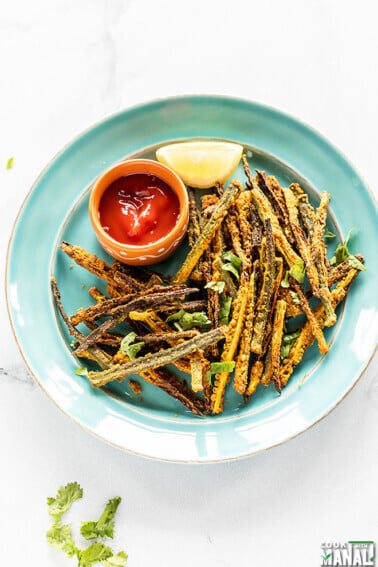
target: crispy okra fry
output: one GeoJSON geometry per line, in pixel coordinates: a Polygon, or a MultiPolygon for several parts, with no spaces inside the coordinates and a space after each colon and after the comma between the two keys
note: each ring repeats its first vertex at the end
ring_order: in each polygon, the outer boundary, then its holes
{"type": "MultiPolygon", "coordinates": [[[[247,272],[243,271],[240,278],[240,284],[236,300],[234,299],[232,316],[231,320],[227,328],[225,345],[221,357],[222,362],[233,361],[239,342],[244,323],[244,317],[247,305],[249,280],[247,272]]],[[[211,402],[212,412],[216,414],[222,412],[223,406],[223,400],[226,386],[229,380],[229,372],[223,372],[215,375],[215,381],[212,393],[211,402]]]]}
{"type": "Polygon", "coordinates": [[[265,230],[266,234],[262,241],[261,250],[261,256],[260,265],[263,271],[263,277],[260,294],[257,302],[256,311],[253,328],[253,336],[251,344],[251,352],[258,354],[263,353],[263,344],[267,326],[269,314],[269,308],[272,298],[273,284],[275,276],[275,254],[272,230],[269,217],[265,222],[265,230]]]}
{"type": "Polygon", "coordinates": [[[261,242],[263,229],[262,224],[256,209],[255,205],[251,202],[250,213],[251,218],[252,236],[252,245],[253,249],[259,249],[261,242]]]}
{"type": "Polygon", "coordinates": [[[250,380],[247,388],[245,394],[245,401],[248,402],[250,397],[255,391],[257,387],[260,382],[264,367],[263,361],[259,359],[254,361],[252,366],[250,376],[250,380]]]}
{"type": "Polygon", "coordinates": [[[90,296],[94,298],[93,299],[99,303],[108,299],[105,295],[100,292],[97,287],[92,286],[94,287],[89,288],[88,292],[90,296]]]}
{"type": "MultiPolygon", "coordinates": [[[[187,387],[185,382],[182,382],[166,368],[157,368],[140,372],[140,376],[146,381],[156,386],[169,395],[180,402],[185,407],[197,415],[201,415],[204,409],[204,405],[202,401],[196,397],[194,393],[187,387]]],[[[127,363],[130,359],[119,351],[113,359],[116,363],[124,364],[127,363]]],[[[117,381],[122,381],[122,378],[117,381]]]]}
{"type": "Polygon", "coordinates": [[[223,263],[219,256],[213,262],[219,274],[219,279],[224,282],[230,295],[233,299],[235,299],[237,295],[237,290],[234,282],[232,278],[228,272],[222,269],[223,263]]]}
{"type": "Polygon", "coordinates": [[[303,229],[299,224],[298,211],[298,200],[296,196],[290,188],[283,188],[284,195],[286,200],[287,208],[291,227],[296,240],[297,246],[299,250],[306,267],[306,271],[313,293],[316,297],[320,297],[319,286],[319,279],[317,270],[313,260],[311,248],[303,229]]]}
{"type": "Polygon", "coordinates": [[[323,236],[327,215],[327,208],[330,197],[324,190],[321,195],[321,200],[315,216],[314,228],[311,248],[314,262],[318,272],[319,282],[319,288],[320,298],[324,306],[327,318],[326,316],[325,326],[327,327],[333,325],[336,321],[336,316],[333,308],[332,308],[330,292],[328,286],[328,270],[326,264],[326,251],[323,236]]]}
{"type": "Polygon", "coordinates": [[[272,378],[273,373],[272,356],[272,346],[270,341],[264,360],[264,369],[261,378],[260,382],[265,386],[267,386],[270,382],[272,378]]]}
{"type": "Polygon", "coordinates": [[[307,318],[307,319],[311,326],[313,335],[318,340],[319,353],[324,353],[328,352],[329,348],[326,342],[320,325],[312,310],[301,286],[290,276],[289,277],[290,286],[294,289],[298,296],[300,303],[300,305],[307,318]]]}
{"type": "Polygon", "coordinates": [[[266,177],[264,172],[256,169],[257,179],[258,184],[262,190],[267,196],[273,205],[275,213],[280,221],[285,225],[288,221],[286,212],[275,192],[272,188],[272,185],[267,183],[266,177]]]}
{"type": "MultiPolygon", "coordinates": [[[[76,329],[65,312],[61,300],[61,295],[57,286],[56,280],[53,276],[51,279],[51,287],[56,304],[62,318],[67,327],[69,334],[75,338],[81,344],[85,341],[86,337],[85,335],[76,329]]],[[[102,369],[110,368],[111,362],[111,357],[98,346],[94,346],[85,350],[86,357],[96,361],[102,369]]]]}
{"type": "Polygon", "coordinates": [[[189,245],[190,247],[194,246],[195,242],[199,238],[201,230],[200,225],[199,218],[200,220],[200,215],[199,211],[197,207],[194,190],[192,188],[188,188],[189,206],[189,216],[188,235],[189,245]]]}
{"type": "MultiPolygon", "coordinates": [[[[285,387],[296,365],[300,363],[307,348],[311,346],[315,340],[312,327],[308,320],[301,329],[300,334],[291,349],[288,357],[283,362],[280,368],[279,376],[281,387],[285,387]]],[[[352,268],[336,286],[331,293],[331,301],[334,308],[344,299],[352,282],[357,277],[359,270],[352,268]]],[[[319,302],[314,314],[320,327],[323,328],[326,317],[325,309],[323,305],[319,302]]]]}
{"type": "Polygon", "coordinates": [[[113,269],[107,263],[96,256],[87,252],[86,250],[63,241],[60,245],[60,248],[73,260],[80,266],[84,268],[98,277],[105,280],[117,289],[117,287],[113,277],[113,269]]]}
{"type": "Polygon", "coordinates": [[[251,211],[252,195],[250,191],[242,191],[238,196],[236,200],[235,205],[238,215],[238,223],[243,245],[243,255],[239,256],[245,264],[250,266],[252,262],[253,241],[252,236],[251,211]]]}
{"type": "Polygon", "coordinates": [[[129,274],[119,271],[115,271],[114,276],[113,275],[114,280],[118,286],[127,290],[131,289],[135,292],[139,292],[145,290],[146,286],[145,284],[139,282],[129,274]]]}
{"type": "Polygon", "coordinates": [[[294,302],[293,297],[291,294],[292,290],[288,288],[284,288],[280,286],[278,296],[278,300],[283,300],[287,303],[286,312],[286,317],[288,318],[295,317],[303,312],[302,311],[301,306],[294,302]]]}
{"type": "Polygon", "coordinates": [[[174,277],[174,283],[183,283],[188,279],[199,259],[202,255],[209,245],[216,231],[221,224],[223,219],[227,215],[228,209],[237,193],[242,189],[239,181],[235,180],[228,187],[219,201],[216,208],[202,230],[200,235],[192,249],[189,252],[188,256],[179,270],[174,277]]]}
{"type": "Polygon", "coordinates": [[[283,261],[281,257],[276,257],[274,262],[275,270],[275,275],[272,286],[272,295],[269,310],[267,325],[261,354],[264,354],[269,344],[273,328],[273,319],[275,308],[279,293],[281,285],[280,285],[283,278],[283,261]]]}
{"type": "MultiPolygon", "coordinates": [[[[75,354],[78,354],[84,350],[87,350],[89,346],[95,344],[102,335],[112,329],[125,320],[130,312],[134,310],[143,308],[145,309],[152,305],[155,307],[165,302],[168,296],[172,298],[175,297],[179,297],[183,295],[183,290],[180,286],[177,290],[173,289],[164,293],[153,293],[136,298],[123,305],[120,305],[112,310],[112,317],[103,323],[88,335],[80,346],[76,349],[75,354]]],[[[195,288],[186,288],[184,294],[199,291],[195,288]]]]}
{"type": "Polygon", "coordinates": [[[201,350],[218,341],[224,338],[226,330],[223,326],[198,336],[175,346],[159,352],[147,355],[121,365],[117,365],[105,371],[99,372],[89,372],[89,376],[92,386],[97,387],[103,386],[112,381],[122,379],[131,374],[137,374],[144,371],[161,367],[171,363],[198,350],[201,350]]]}
{"type": "Polygon", "coordinates": [[[251,174],[246,157],[243,155],[243,165],[250,185],[252,190],[252,197],[260,218],[263,223],[268,219],[270,220],[272,228],[275,244],[277,248],[281,253],[290,267],[294,266],[301,262],[301,258],[293,249],[287,239],[283,231],[268,199],[261,190],[251,174]]]}
{"type": "Polygon", "coordinates": [[[191,360],[191,387],[194,392],[197,392],[203,390],[203,353],[199,352],[194,354],[191,360]]]}
{"type": "MultiPolygon", "coordinates": [[[[145,323],[154,333],[171,333],[172,331],[171,327],[157,315],[157,313],[151,310],[143,312],[134,311],[136,312],[130,312],[129,316],[130,320],[136,322],[140,321],[145,323]]],[[[190,373],[190,361],[188,357],[183,357],[185,358],[177,360],[173,363],[178,369],[185,372],[190,373]]],[[[167,341],[171,346],[175,346],[177,343],[177,341],[173,340],[168,339],[167,341]]],[[[183,342],[180,339],[178,342],[183,342]]]]}
{"type": "Polygon", "coordinates": [[[239,354],[238,355],[235,368],[234,385],[235,390],[240,394],[244,394],[247,386],[250,355],[251,357],[250,350],[253,328],[253,322],[255,313],[257,282],[257,277],[259,262],[257,259],[254,263],[252,272],[248,288],[247,304],[245,314],[245,322],[240,344],[239,354]]]}
{"type": "Polygon", "coordinates": [[[302,189],[299,184],[295,183],[290,185],[289,189],[294,193],[297,198],[298,204],[299,213],[303,224],[306,230],[309,243],[311,244],[313,236],[314,229],[315,215],[314,210],[310,203],[309,204],[308,196],[302,189]]]}
{"type": "Polygon", "coordinates": [[[271,353],[272,375],[271,379],[275,385],[277,391],[280,392],[281,388],[279,379],[280,357],[280,351],[283,333],[285,319],[286,307],[286,302],[282,300],[278,300],[276,307],[271,344],[271,353]]]}
{"type": "Polygon", "coordinates": [[[171,342],[176,342],[182,339],[192,338],[199,335],[201,333],[197,330],[193,330],[181,331],[165,333],[166,332],[147,334],[135,337],[135,341],[142,341],[146,343],[154,343],[162,341],[171,342]]]}
{"type": "Polygon", "coordinates": [[[173,304],[161,305],[158,309],[158,313],[163,313],[167,316],[176,312],[182,309],[188,312],[201,311],[205,308],[207,304],[206,300],[199,300],[187,301],[181,302],[183,301],[178,301],[173,304]]]}
{"type": "MultiPolygon", "coordinates": [[[[331,269],[328,275],[328,286],[331,287],[346,276],[348,272],[352,269],[348,258],[337,266],[331,269]]],[[[355,258],[364,264],[364,259],[362,255],[356,253],[355,258]]]]}

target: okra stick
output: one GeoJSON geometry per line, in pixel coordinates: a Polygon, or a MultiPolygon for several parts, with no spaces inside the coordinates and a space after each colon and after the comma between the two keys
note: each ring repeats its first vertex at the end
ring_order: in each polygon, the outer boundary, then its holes
{"type": "Polygon", "coordinates": [[[142,371],[156,368],[170,364],[177,360],[194,352],[205,348],[210,345],[224,338],[227,330],[223,327],[212,330],[180,344],[160,352],[151,354],[141,357],[122,365],[115,365],[114,367],[102,372],[89,372],[89,378],[93,387],[100,387],[112,381],[122,379],[131,374],[137,374],[142,371]]]}
{"type": "Polygon", "coordinates": [[[203,228],[201,233],[195,244],[189,253],[184,263],[174,277],[173,282],[177,284],[183,283],[187,280],[194,268],[200,258],[209,245],[218,227],[221,225],[222,221],[227,214],[228,209],[237,193],[241,190],[241,185],[239,181],[235,180],[228,187],[222,196],[216,208],[203,228]]]}

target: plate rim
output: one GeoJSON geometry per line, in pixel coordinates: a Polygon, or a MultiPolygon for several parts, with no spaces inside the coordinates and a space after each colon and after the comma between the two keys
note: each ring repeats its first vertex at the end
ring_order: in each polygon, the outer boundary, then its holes
{"type": "Polygon", "coordinates": [[[158,97],[125,107],[113,113],[108,114],[90,125],[76,135],[60,148],[50,159],[38,174],[24,198],[20,206],[12,226],[8,242],[5,261],[5,295],[7,311],[11,329],[21,356],[28,370],[35,381],[51,402],[66,416],[73,422],[92,435],[104,442],[127,453],[153,460],[181,464],[213,464],[244,459],[280,446],[304,433],[316,425],[331,413],[345,398],[359,381],[370,364],[378,348],[377,343],[373,348],[364,366],[346,392],[315,421],[295,434],[290,435],[277,443],[242,454],[234,456],[226,456],[215,459],[179,459],[159,457],[136,451],[113,442],[95,431],[72,416],[58,404],[46,390],[35,373],[31,369],[16,332],[13,322],[9,299],[9,282],[8,275],[10,259],[10,252],[15,231],[22,213],[33,191],[41,178],[53,162],[70,146],[87,133],[98,126],[128,111],[135,111],[165,102],[171,102],[190,99],[224,100],[233,103],[251,104],[258,108],[269,110],[276,114],[280,115],[314,134],[324,142],[334,148],[345,161],[357,174],[363,182],[376,208],[378,204],[378,200],[364,177],[342,150],[319,131],[303,120],[279,108],[243,97],[238,97],[215,94],[189,93],[164,97],[158,97]]]}

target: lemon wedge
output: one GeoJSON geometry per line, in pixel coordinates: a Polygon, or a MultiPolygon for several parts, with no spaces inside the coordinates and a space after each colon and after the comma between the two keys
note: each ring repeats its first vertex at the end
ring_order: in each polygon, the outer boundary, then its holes
{"type": "Polygon", "coordinates": [[[198,188],[208,188],[214,186],[216,182],[224,183],[232,174],[235,170],[241,158],[243,146],[233,143],[210,141],[200,141],[196,142],[190,142],[176,143],[165,146],[156,151],[157,160],[175,171],[187,185],[198,188]]]}

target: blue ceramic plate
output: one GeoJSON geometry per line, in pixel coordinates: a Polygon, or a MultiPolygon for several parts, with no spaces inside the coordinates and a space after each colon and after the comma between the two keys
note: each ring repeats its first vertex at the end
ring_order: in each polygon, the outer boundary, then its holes
{"type": "MultiPolygon", "coordinates": [[[[7,274],[7,293],[10,317],[19,346],[26,363],[39,385],[57,406],[77,423],[102,439],[127,451],[157,459],[184,462],[211,462],[240,458],[280,444],[306,430],[330,412],[352,388],[366,367],[373,353],[375,338],[373,324],[377,309],[375,263],[376,259],[377,219],[374,201],[366,185],[354,168],[328,141],[307,126],[281,112],[252,102],[213,96],[188,96],[152,102],[126,110],[101,122],[77,138],[55,157],[35,183],[18,216],[10,243],[7,274]],[[70,339],[56,314],[49,284],[51,273],[56,276],[66,311],[71,314],[79,307],[91,303],[87,290],[97,279],[76,265],[70,270],[71,261],[56,246],[63,238],[107,259],[92,230],[87,211],[89,190],[95,178],[113,163],[131,156],[152,157],[161,143],[201,137],[237,141],[247,149],[251,165],[275,175],[283,185],[299,180],[317,205],[320,190],[325,189],[331,194],[329,228],[341,239],[351,227],[357,227],[350,241],[350,250],[365,255],[367,271],[360,274],[343,306],[338,308],[338,323],[325,331],[332,348],[326,357],[320,356],[316,345],[309,349],[280,397],[273,388],[260,386],[247,407],[229,385],[227,392],[224,414],[215,417],[197,418],[152,385],[143,382],[142,402],[130,391],[127,380],[102,390],[94,390],[85,379],[74,374],[79,363],[70,355],[70,339]]],[[[185,253],[184,246],[176,255],[159,268],[172,274],[185,253]]],[[[234,176],[244,177],[240,168],[234,176]]]]}

